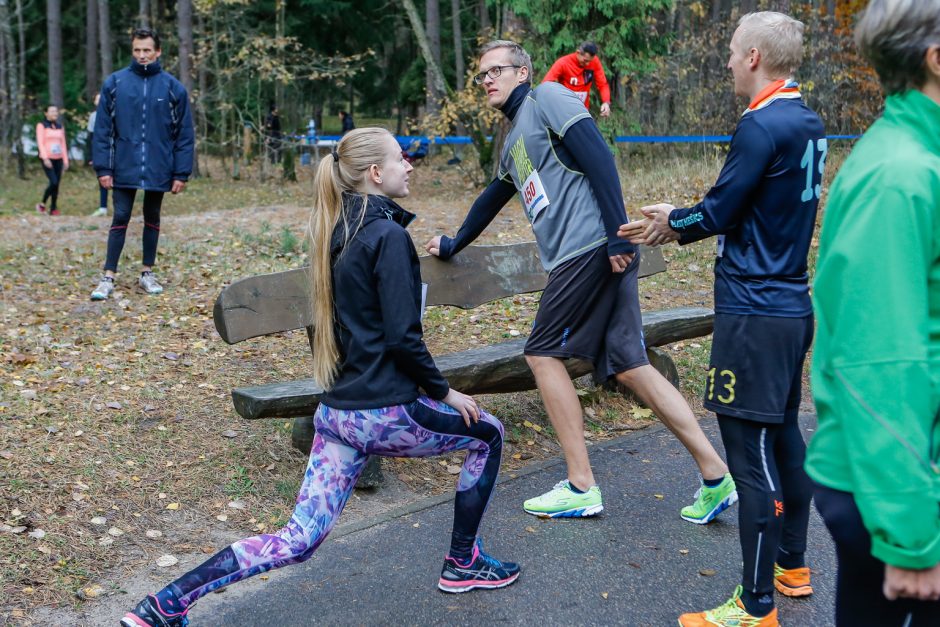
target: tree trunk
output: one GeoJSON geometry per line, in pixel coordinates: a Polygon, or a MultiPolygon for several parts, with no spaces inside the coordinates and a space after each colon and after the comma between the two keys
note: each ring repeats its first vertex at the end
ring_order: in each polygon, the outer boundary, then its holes
{"type": "Polygon", "coordinates": [[[138,27],[143,28],[150,28],[151,19],[150,16],[150,0],[139,0],[139,6],[137,20],[138,27]]]}
{"type": "MultiPolygon", "coordinates": [[[[426,0],[426,24],[428,42],[430,51],[436,65],[439,69],[441,58],[440,23],[440,11],[439,0],[426,0]]],[[[426,69],[426,111],[431,112],[439,111],[440,101],[444,95],[444,90],[440,90],[435,83],[434,71],[428,63],[426,69]]]]}
{"type": "MultiPolygon", "coordinates": [[[[187,92],[189,99],[193,102],[194,81],[193,76],[193,9],[192,0],[179,0],[177,6],[179,49],[179,78],[187,92]]],[[[199,176],[198,159],[194,158],[192,175],[195,179],[199,176]]]]}
{"type": "Polygon", "coordinates": [[[486,35],[487,39],[491,37],[491,33],[488,33],[492,27],[486,0],[478,0],[477,5],[478,16],[480,27],[479,32],[486,35]]]}
{"type": "Polygon", "coordinates": [[[88,101],[93,102],[95,94],[100,90],[98,55],[98,23],[97,0],[86,0],[86,31],[85,64],[86,80],[85,93],[88,101]]]}
{"type": "Polygon", "coordinates": [[[414,0],[400,0],[408,16],[412,29],[417,40],[423,56],[428,67],[431,71],[435,89],[441,94],[446,93],[447,89],[445,80],[439,64],[433,56],[428,38],[414,2],[414,0]]]}
{"type": "MultiPolygon", "coordinates": [[[[195,101],[196,117],[198,121],[197,132],[197,140],[206,141],[208,134],[208,128],[206,114],[205,115],[206,107],[205,101],[208,96],[208,77],[207,66],[208,60],[205,54],[205,48],[202,48],[202,52],[199,61],[196,65],[198,89],[198,97],[195,101]]],[[[206,30],[204,20],[202,14],[197,12],[197,27],[200,34],[200,41],[204,41],[206,30]]],[[[207,177],[211,177],[207,163],[206,168],[200,170],[202,174],[207,177]]]]}
{"type": "Polygon", "coordinates": [[[14,139],[14,145],[16,149],[17,167],[17,174],[20,179],[26,179],[25,166],[25,158],[22,134],[22,130],[25,120],[24,102],[23,95],[26,83],[26,42],[23,0],[15,0],[18,35],[17,64],[18,89],[15,94],[14,109],[16,125],[14,139]]]}
{"type": "Polygon", "coordinates": [[[461,4],[460,0],[451,0],[451,13],[454,44],[455,64],[455,81],[456,89],[460,90],[465,87],[465,62],[463,50],[461,19],[461,4]]]}
{"type": "MultiPolygon", "coordinates": [[[[8,0],[0,0],[0,146],[6,147],[14,146],[16,151],[18,176],[25,179],[25,164],[22,147],[22,130],[23,122],[22,99],[22,84],[19,80],[22,73],[18,65],[21,65],[20,57],[12,33],[13,18],[9,10],[8,0]]],[[[21,0],[17,0],[17,15],[18,23],[22,23],[22,9],[21,0]]],[[[4,149],[0,155],[0,163],[6,166],[8,158],[8,151],[4,149]]]]}
{"type": "Polygon", "coordinates": [[[102,78],[109,76],[113,71],[113,63],[111,33],[109,5],[109,0],[97,0],[98,8],[99,41],[100,49],[102,78]]]}
{"type": "Polygon", "coordinates": [[[49,103],[64,108],[63,72],[62,65],[62,34],[61,11],[61,0],[47,0],[46,7],[48,66],[49,103]]]}

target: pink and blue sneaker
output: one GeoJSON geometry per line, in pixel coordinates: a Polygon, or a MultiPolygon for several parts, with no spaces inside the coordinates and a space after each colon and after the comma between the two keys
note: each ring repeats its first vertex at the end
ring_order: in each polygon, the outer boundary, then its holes
{"type": "Polygon", "coordinates": [[[449,555],[445,557],[444,564],[438,586],[441,591],[449,593],[460,593],[470,591],[474,589],[493,589],[506,587],[516,581],[520,575],[521,569],[517,564],[509,562],[502,562],[484,553],[482,549],[482,542],[479,538],[474,546],[471,558],[465,563],[449,555]]]}

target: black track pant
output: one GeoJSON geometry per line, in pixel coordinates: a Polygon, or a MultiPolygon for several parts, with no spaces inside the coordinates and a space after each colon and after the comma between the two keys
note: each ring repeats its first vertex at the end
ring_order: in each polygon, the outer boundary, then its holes
{"type": "Polygon", "coordinates": [[[59,187],[64,166],[63,159],[50,159],[51,168],[46,168],[43,164],[43,169],[49,181],[48,185],[44,192],[42,201],[44,205],[51,197],[51,202],[50,209],[57,209],[57,202],[59,187]]]}
{"type": "MultiPolygon", "coordinates": [[[[119,259],[124,246],[127,227],[129,223],[132,209],[137,190],[125,188],[114,188],[112,192],[114,213],[108,238],[106,263],[103,270],[116,272],[119,259]]],[[[144,191],[143,210],[144,223],[143,236],[143,250],[142,265],[149,267],[154,266],[160,229],[160,213],[164,192],[152,191],[144,191]]]]}
{"type": "Polygon", "coordinates": [[[867,625],[882,627],[940,627],[940,602],[926,602],[907,599],[890,601],[884,597],[882,589],[885,565],[871,555],[871,538],[863,523],[852,494],[835,490],[816,484],[815,489],[816,505],[835,543],[838,565],[836,611],[836,625],[851,627],[867,625]]]}
{"type": "Polygon", "coordinates": [[[782,424],[761,423],[718,414],[718,420],[730,471],[736,484],[739,497],[739,528],[744,566],[742,584],[746,590],[759,595],[772,594],[774,565],[779,551],[791,554],[805,553],[809,512],[812,495],[812,483],[803,469],[806,447],[798,423],[798,406],[787,410],[782,424]]]}

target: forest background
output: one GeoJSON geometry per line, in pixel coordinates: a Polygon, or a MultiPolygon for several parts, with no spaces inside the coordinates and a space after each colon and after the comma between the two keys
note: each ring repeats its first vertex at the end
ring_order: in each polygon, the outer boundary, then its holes
{"type": "MultiPolygon", "coordinates": [[[[201,167],[212,157],[221,158],[224,172],[238,178],[257,150],[270,104],[278,104],[285,134],[303,135],[311,119],[322,132],[337,132],[339,110],[349,111],[360,122],[378,121],[399,134],[471,134],[479,153],[477,163],[485,170],[492,164],[490,138],[499,136],[500,117],[485,110],[482,95],[469,81],[479,43],[497,35],[521,41],[533,55],[536,78],[542,77],[555,58],[573,51],[581,40],[595,40],[612,87],[614,116],[601,122],[606,135],[730,134],[740,109],[728,87],[727,45],[737,17],[750,10],[771,9],[789,13],[806,22],[806,59],[798,76],[811,105],[820,113],[830,133],[860,133],[881,108],[878,88],[872,72],[858,59],[851,41],[851,25],[864,3],[854,0],[699,0],[693,1],[645,0],[229,0],[0,0],[0,165],[23,176],[26,157],[19,144],[24,128],[27,138],[49,102],[65,109],[66,128],[73,137],[82,130],[104,77],[129,63],[129,34],[135,26],[152,26],[163,36],[163,67],[181,79],[193,98],[201,167]]],[[[284,168],[292,178],[293,159],[284,168]]]]}

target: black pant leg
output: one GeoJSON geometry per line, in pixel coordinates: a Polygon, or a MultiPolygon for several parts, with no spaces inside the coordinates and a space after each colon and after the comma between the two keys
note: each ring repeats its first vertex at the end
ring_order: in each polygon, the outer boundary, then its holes
{"type": "Polygon", "coordinates": [[[737,487],[738,496],[739,530],[743,562],[742,584],[745,590],[756,595],[773,595],[773,578],[774,566],[783,526],[784,506],[780,479],[774,454],[776,439],[781,429],[780,425],[755,422],[718,414],[718,420],[730,471],[737,487]]]}
{"type": "Polygon", "coordinates": [[[117,272],[118,261],[124,246],[127,227],[129,222],[137,189],[121,188],[112,188],[112,194],[114,209],[111,227],[109,231],[107,247],[107,255],[104,270],[117,272]]]}
{"type": "Polygon", "coordinates": [[[836,624],[840,627],[853,627],[864,625],[883,627],[934,627],[940,624],[940,602],[926,602],[907,599],[890,601],[882,594],[885,564],[871,555],[871,537],[864,525],[859,511],[851,494],[815,484],[815,498],[817,507],[835,543],[838,565],[836,608],[836,624]]]}
{"type": "Polygon", "coordinates": [[[160,215],[164,192],[152,191],[145,191],[143,205],[144,224],[143,235],[143,258],[142,265],[148,267],[152,267],[155,261],[160,229],[160,215]]]}

